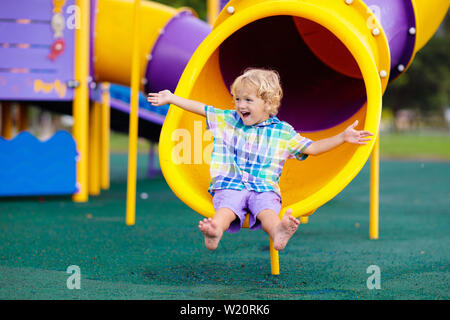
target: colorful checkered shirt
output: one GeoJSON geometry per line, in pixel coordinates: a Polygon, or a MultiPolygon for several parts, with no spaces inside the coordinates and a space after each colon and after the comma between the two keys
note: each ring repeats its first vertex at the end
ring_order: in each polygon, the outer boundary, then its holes
{"type": "Polygon", "coordinates": [[[210,165],[211,181],[208,192],[214,196],[214,190],[221,189],[252,190],[258,192],[274,191],[281,196],[280,189],[278,183],[285,161],[290,158],[295,158],[299,160],[305,160],[309,155],[302,153],[313,141],[300,135],[292,126],[274,116],[263,122],[250,126],[245,125],[236,110],[224,110],[209,106],[205,106],[206,121],[207,127],[213,134],[214,140],[212,156],[210,165]]]}

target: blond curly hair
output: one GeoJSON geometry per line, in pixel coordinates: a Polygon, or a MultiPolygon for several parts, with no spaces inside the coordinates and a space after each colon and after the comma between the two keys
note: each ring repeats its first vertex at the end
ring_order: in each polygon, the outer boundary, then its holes
{"type": "Polygon", "coordinates": [[[272,116],[276,115],[278,112],[283,94],[280,81],[280,77],[277,71],[267,69],[249,68],[244,71],[244,73],[236,78],[231,86],[231,94],[235,97],[237,92],[243,89],[247,89],[251,88],[256,90],[256,96],[264,101],[266,106],[266,111],[272,116]]]}

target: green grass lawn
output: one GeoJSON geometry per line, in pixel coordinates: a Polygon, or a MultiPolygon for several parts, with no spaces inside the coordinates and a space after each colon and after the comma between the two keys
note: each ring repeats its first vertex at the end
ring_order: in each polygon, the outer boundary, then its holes
{"type": "MultiPolygon", "coordinates": [[[[382,158],[415,159],[427,159],[450,160],[450,133],[382,133],[380,137],[380,152],[382,158]]],[[[128,150],[128,136],[120,133],[111,133],[111,152],[116,153],[126,153],[128,150]]],[[[139,139],[138,144],[138,148],[139,152],[148,153],[151,144],[145,139],[139,139]]]]}
{"type": "MultiPolygon", "coordinates": [[[[128,135],[122,133],[112,132],[111,131],[110,140],[110,149],[112,153],[127,153],[128,151],[128,147],[129,139],[128,135]]],[[[138,142],[138,152],[147,153],[149,152],[150,148],[150,144],[148,140],[139,137],[138,142]]]]}
{"type": "Polygon", "coordinates": [[[381,157],[390,158],[424,158],[448,160],[450,159],[450,133],[402,133],[394,134],[388,133],[390,134],[381,134],[380,139],[380,153],[381,157]]]}

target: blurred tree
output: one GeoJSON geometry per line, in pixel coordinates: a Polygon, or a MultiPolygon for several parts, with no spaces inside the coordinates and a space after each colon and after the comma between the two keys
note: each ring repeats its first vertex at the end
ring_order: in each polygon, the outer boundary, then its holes
{"type": "Polygon", "coordinates": [[[450,38],[450,31],[447,13],[447,17],[437,33],[416,55],[413,62],[408,70],[400,77],[389,85],[384,96],[384,107],[389,108],[395,113],[401,109],[412,109],[418,112],[422,116],[426,117],[438,114],[442,116],[447,108],[450,107],[450,75],[449,60],[450,38]]]}
{"type": "Polygon", "coordinates": [[[205,21],[206,19],[206,6],[207,0],[154,0],[154,2],[156,2],[164,4],[175,8],[184,7],[189,7],[193,9],[197,14],[199,18],[205,21]]]}

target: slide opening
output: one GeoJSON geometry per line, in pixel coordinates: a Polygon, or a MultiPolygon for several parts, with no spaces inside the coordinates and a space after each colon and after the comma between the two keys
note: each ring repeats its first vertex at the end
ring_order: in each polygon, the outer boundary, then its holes
{"type": "Polygon", "coordinates": [[[252,22],[235,32],[220,45],[219,52],[219,65],[225,86],[229,89],[234,79],[248,67],[259,67],[275,69],[280,73],[284,95],[278,117],[282,120],[288,121],[299,132],[313,132],[320,131],[334,127],[349,119],[365,105],[366,99],[366,88],[356,61],[342,42],[331,32],[322,26],[312,21],[302,18],[283,15],[268,17],[252,22]]]}

